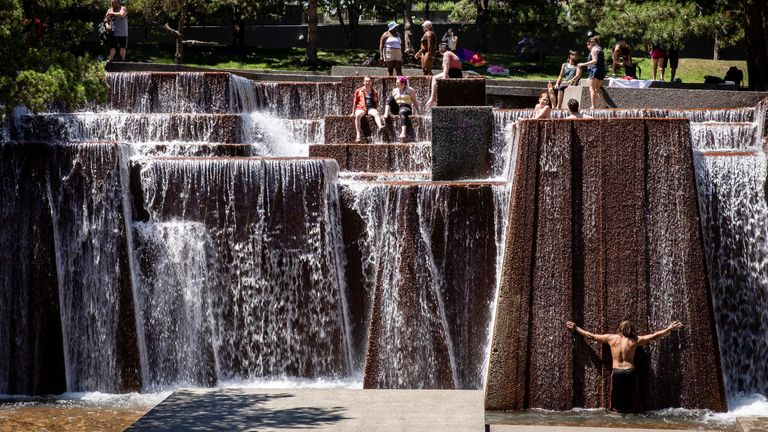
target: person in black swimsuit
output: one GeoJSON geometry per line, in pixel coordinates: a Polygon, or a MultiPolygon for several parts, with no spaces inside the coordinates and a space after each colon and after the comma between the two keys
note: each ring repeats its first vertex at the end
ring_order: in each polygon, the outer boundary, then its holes
{"type": "Polygon", "coordinates": [[[432,66],[436,57],[436,36],[434,32],[430,21],[425,21],[422,25],[424,33],[421,39],[419,51],[415,54],[415,58],[421,61],[422,70],[425,76],[432,76],[432,66]]]}

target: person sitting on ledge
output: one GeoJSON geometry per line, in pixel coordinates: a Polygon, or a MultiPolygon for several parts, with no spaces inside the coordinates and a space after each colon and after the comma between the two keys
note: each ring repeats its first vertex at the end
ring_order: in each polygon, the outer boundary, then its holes
{"type": "Polygon", "coordinates": [[[425,106],[434,106],[436,103],[436,95],[437,79],[450,78],[461,78],[463,77],[461,61],[456,54],[449,50],[447,43],[443,42],[439,46],[439,52],[443,55],[442,66],[442,72],[433,76],[431,86],[431,92],[430,97],[425,106]]]}
{"type": "Polygon", "coordinates": [[[566,327],[589,339],[610,345],[612,360],[612,372],[611,376],[609,409],[618,412],[633,412],[637,410],[637,380],[634,363],[634,358],[636,349],[653,341],[682,327],[679,321],[672,322],[665,328],[649,335],[638,336],[630,322],[624,319],[619,325],[616,334],[593,334],[579,327],[570,321],[566,321],[566,327]]]}
{"type": "Polygon", "coordinates": [[[537,104],[534,108],[532,119],[541,119],[550,118],[551,114],[552,107],[556,102],[556,98],[554,94],[554,88],[551,82],[548,83],[547,91],[541,94],[537,104]]]}
{"type": "Polygon", "coordinates": [[[365,115],[369,115],[373,116],[379,131],[383,130],[385,127],[377,109],[379,101],[379,94],[372,86],[373,82],[371,76],[364,76],[363,86],[357,89],[354,94],[353,113],[350,115],[355,117],[356,143],[361,143],[361,120],[365,115]]]}
{"type": "Polygon", "coordinates": [[[592,118],[591,116],[583,114],[579,111],[579,103],[576,99],[572,98],[567,102],[568,109],[570,114],[567,118],[569,119],[584,118],[592,118]]]}
{"type": "Polygon", "coordinates": [[[390,112],[394,113],[397,112],[400,117],[401,131],[400,136],[401,142],[405,142],[407,135],[407,128],[411,126],[410,114],[418,114],[419,110],[418,102],[415,91],[408,84],[408,79],[404,76],[397,77],[397,87],[393,89],[391,96],[388,99],[385,108],[384,119],[389,118],[390,112]]]}

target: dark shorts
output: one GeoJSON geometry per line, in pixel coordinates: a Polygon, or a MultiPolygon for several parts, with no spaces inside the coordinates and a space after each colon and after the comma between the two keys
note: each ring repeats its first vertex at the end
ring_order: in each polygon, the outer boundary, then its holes
{"type": "Polygon", "coordinates": [[[668,63],[669,63],[669,67],[672,68],[677,69],[679,62],[679,55],[677,51],[673,50],[669,49],[667,57],[665,57],[662,64],[662,68],[666,68],[668,63]]]}
{"type": "Polygon", "coordinates": [[[398,105],[394,98],[395,97],[390,96],[387,101],[390,108],[390,112],[394,113],[397,112],[400,118],[401,125],[408,127],[411,127],[412,125],[410,118],[412,114],[412,109],[411,105],[404,104],[398,105]]]}
{"type": "Polygon", "coordinates": [[[595,79],[602,80],[605,78],[606,74],[605,70],[600,70],[600,71],[596,68],[594,69],[590,69],[589,72],[589,78],[591,79],[595,79]]]}
{"type": "Polygon", "coordinates": [[[448,77],[451,78],[463,78],[463,74],[461,69],[460,69],[453,68],[448,70],[448,77]]]}
{"type": "Polygon", "coordinates": [[[108,47],[118,49],[123,48],[127,48],[127,37],[125,36],[118,36],[110,35],[108,39],[108,47]]]}
{"type": "Polygon", "coordinates": [[[611,374],[610,397],[610,404],[609,408],[618,412],[633,412],[637,410],[638,392],[638,387],[635,369],[613,369],[611,374]]]}
{"type": "Polygon", "coordinates": [[[556,91],[560,91],[564,92],[569,86],[569,84],[567,83],[561,83],[556,89],[556,91]]]}

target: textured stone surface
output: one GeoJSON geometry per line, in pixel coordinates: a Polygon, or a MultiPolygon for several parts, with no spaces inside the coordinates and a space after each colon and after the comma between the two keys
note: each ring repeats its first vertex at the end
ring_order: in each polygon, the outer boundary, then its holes
{"type": "MultiPolygon", "coordinates": [[[[494,292],[496,255],[493,184],[444,184],[425,182],[390,182],[371,190],[381,199],[377,207],[389,209],[380,221],[380,229],[391,226],[395,234],[391,237],[385,235],[375,258],[378,271],[387,275],[376,279],[373,294],[364,378],[364,388],[478,388],[481,384],[487,325],[490,320],[490,302],[494,292]],[[424,238],[423,227],[429,232],[428,238],[424,238]],[[452,371],[451,358],[458,369],[452,371]]],[[[358,237],[344,235],[347,250],[359,248],[358,237]]],[[[361,266],[351,262],[349,266],[356,268],[361,266]]]]}
{"type": "Polygon", "coordinates": [[[726,404],[708,284],[691,151],[690,133],[687,120],[659,119],[574,120],[525,121],[521,126],[520,147],[513,193],[485,399],[486,410],[515,410],[538,408],[565,410],[575,407],[607,407],[611,361],[609,350],[571,334],[563,324],[569,319],[595,333],[613,333],[621,319],[632,319],[641,334],[654,331],[674,320],[683,321],[685,328],[644,348],[635,358],[641,377],[641,404],[646,410],[673,407],[698,408],[725,411],[726,404]]]}
{"type": "Polygon", "coordinates": [[[45,181],[48,162],[48,145],[40,143],[0,143],[0,236],[0,314],[4,319],[0,336],[0,394],[59,394],[66,390],[55,251],[50,208],[45,181]]]}
{"type": "MultiPolygon", "coordinates": [[[[752,107],[756,105],[760,99],[768,96],[768,92],[736,91],[721,90],[717,91],[700,89],[693,90],[685,89],[659,88],[638,89],[626,88],[604,88],[603,94],[608,108],[725,108],[752,107]]],[[[579,100],[581,107],[586,108],[590,106],[589,90],[583,80],[582,85],[569,87],[565,92],[564,98],[565,102],[571,98],[579,100]]],[[[605,106],[602,100],[597,100],[597,109],[605,106]]]]}
{"type": "Polygon", "coordinates": [[[437,106],[486,106],[486,80],[481,77],[475,77],[473,78],[451,78],[441,79],[437,80],[436,95],[437,106]]]}
{"type": "Polygon", "coordinates": [[[508,109],[531,108],[537,103],[539,95],[546,90],[546,83],[536,86],[527,85],[525,86],[501,86],[497,84],[497,81],[493,81],[493,85],[486,85],[486,100],[487,104],[495,108],[508,109]]]}
{"type": "Polygon", "coordinates": [[[493,124],[493,115],[491,107],[434,107],[432,111],[432,179],[437,181],[442,180],[454,180],[487,178],[491,171],[491,155],[493,124]]]}
{"type": "Polygon", "coordinates": [[[309,157],[322,157],[336,159],[341,171],[382,173],[389,172],[403,172],[424,171],[429,169],[430,144],[426,143],[411,143],[407,144],[326,144],[309,145],[309,157]]]}
{"type": "MultiPolygon", "coordinates": [[[[326,116],[324,122],[324,144],[350,144],[355,142],[356,134],[353,116],[326,116]]],[[[396,143],[400,142],[399,136],[400,132],[400,120],[398,116],[391,117],[385,121],[386,128],[382,132],[378,132],[378,128],[372,116],[365,116],[361,122],[361,130],[364,140],[373,143],[396,143]]],[[[429,118],[421,115],[412,115],[411,120],[412,128],[407,129],[408,137],[408,142],[430,141],[431,137],[431,130],[429,126],[429,118]]]]}

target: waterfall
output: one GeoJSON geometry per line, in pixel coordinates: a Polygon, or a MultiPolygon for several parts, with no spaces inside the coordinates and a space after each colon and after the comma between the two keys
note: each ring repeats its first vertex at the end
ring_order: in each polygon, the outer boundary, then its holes
{"type": "Polygon", "coordinates": [[[133,338],[133,303],[130,297],[130,273],[127,264],[126,232],[122,215],[123,195],[120,177],[120,157],[115,145],[102,144],[53,146],[50,151],[51,167],[47,182],[53,229],[67,385],[69,391],[94,391],[117,392],[138,387],[136,344],[133,338]]]}
{"type": "Polygon", "coordinates": [[[364,386],[379,388],[481,388],[483,383],[483,362],[493,306],[497,255],[498,206],[496,189],[504,186],[484,183],[477,186],[402,182],[378,184],[350,182],[347,186],[350,210],[362,220],[360,236],[352,241],[360,247],[362,288],[373,299],[370,311],[363,319],[363,326],[370,327],[364,386]],[[472,257],[464,253],[472,250],[472,257]]]}
{"type": "Polygon", "coordinates": [[[698,155],[696,164],[700,203],[712,292],[724,377],[729,400],[740,394],[768,394],[768,365],[765,360],[768,356],[768,224],[768,212],[764,188],[766,181],[766,157],[760,152],[749,154],[709,154],[705,152],[698,155]]]}
{"type": "Polygon", "coordinates": [[[340,252],[341,239],[335,164],[313,160],[221,159],[158,159],[143,162],[140,175],[143,204],[149,216],[147,222],[137,224],[137,249],[141,265],[140,304],[149,361],[150,387],[189,382],[204,384],[223,380],[286,376],[305,377],[342,377],[350,374],[351,354],[343,273],[344,259],[340,252]],[[195,364],[193,369],[185,369],[183,365],[195,364]]]}

